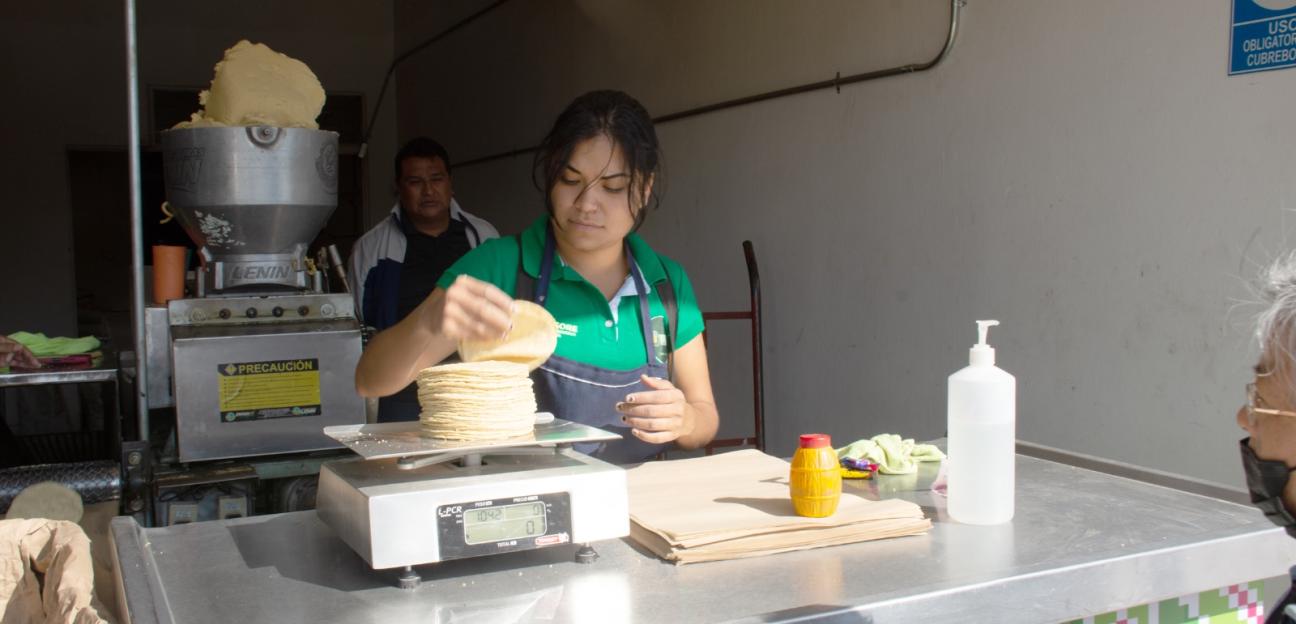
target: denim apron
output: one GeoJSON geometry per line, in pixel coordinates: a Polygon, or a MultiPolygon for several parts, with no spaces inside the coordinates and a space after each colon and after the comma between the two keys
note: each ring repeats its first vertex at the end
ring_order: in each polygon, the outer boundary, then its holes
{"type": "MultiPolygon", "coordinates": [[[[640,375],[669,379],[668,368],[665,363],[657,363],[654,354],[646,284],[627,243],[623,243],[627,263],[638,292],[638,313],[647,364],[638,368],[625,371],[602,368],[554,355],[531,374],[539,410],[553,413],[556,417],[596,427],[622,436],[621,440],[599,443],[575,444],[576,450],[609,462],[620,464],[641,462],[652,458],[668,448],[670,444],[650,444],[637,439],[614,406],[624,400],[627,394],[651,389],[640,380],[640,375]]],[[[539,276],[532,298],[535,303],[545,306],[555,257],[555,241],[551,230],[547,230],[539,276]]]]}

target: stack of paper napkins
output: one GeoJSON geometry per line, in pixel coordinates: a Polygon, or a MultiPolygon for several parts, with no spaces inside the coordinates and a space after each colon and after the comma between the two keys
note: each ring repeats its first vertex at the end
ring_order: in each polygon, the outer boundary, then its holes
{"type": "Polygon", "coordinates": [[[932,525],[915,503],[899,500],[870,501],[845,489],[836,512],[829,518],[808,518],[795,515],[788,490],[789,463],[756,450],[745,450],[694,459],[649,462],[627,471],[631,521],[631,538],[662,558],[679,564],[748,557],[876,539],[924,534],[932,525]]]}

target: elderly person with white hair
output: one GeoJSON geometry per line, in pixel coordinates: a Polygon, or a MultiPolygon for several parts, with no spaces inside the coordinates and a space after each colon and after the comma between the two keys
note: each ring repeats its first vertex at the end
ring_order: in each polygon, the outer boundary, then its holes
{"type": "MultiPolygon", "coordinates": [[[[1239,443],[1250,499],[1271,521],[1285,529],[1289,535],[1296,537],[1296,480],[1290,476],[1296,469],[1296,252],[1277,261],[1262,273],[1257,290],[1266,308],[1258,317],[1256,333],[1261,351],[1253,381],[1247,385],[1247,401],[1237,413],[1237,423],[1250,435],[1239,443]]],[[[1268,623],[1296,622],[1283,613],[1290,604],[1296,612],[1296,592],[1290,592],[1271,611],[1268,623]]]]}

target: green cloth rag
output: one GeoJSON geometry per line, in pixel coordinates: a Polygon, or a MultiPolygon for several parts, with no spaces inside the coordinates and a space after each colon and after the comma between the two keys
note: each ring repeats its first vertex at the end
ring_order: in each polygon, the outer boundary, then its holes
{"type": "Polygon", "coordinates": [[[917,461],[940,461],[946,457],[936,446],[929,444],[915,444],[914,439],[903,439],[897,434],[879,434],[870,439],[863,439],[836,450],[838,458],[865,459],[877,464],[879,472],[886,474],[909,474],[917,471],[917,461]]]}
{"type": "Polygon", "coordinates": [[[10,338],[24,345],[37,357],[69,355],[88,353],[94,351],[100,347],[100,342],[95,336],[87,336],[79,338],[59,337],[50,338],[41,333],[20,332],[8,335],[10,338]]]}

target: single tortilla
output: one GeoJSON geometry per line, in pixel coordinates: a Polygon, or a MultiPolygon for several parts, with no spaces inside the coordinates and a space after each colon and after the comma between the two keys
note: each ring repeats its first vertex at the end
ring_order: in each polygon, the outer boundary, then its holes
{"type": "Polygon", "coordinates": [[[463,362],[477,362],[489,360],[511,362],[527,365],[528,370],[534,370],[546,361],[555,350],[558,336],[556,319],[543,307],[530,301],[516,300],[512,316],[512,327],[506,337],[497,340],[481,341],[466,340],[460,343],[458,351],[463,362]]]}
{"type": "Polygon", "coordinates": [[[47,481],[37,483],[22,490],[13,500],[6,515],[6,519],[34,519],[39,518],[79,522],[83,514],[83,505],[81,497],[77,492],[57,482],[47,481]]]}

